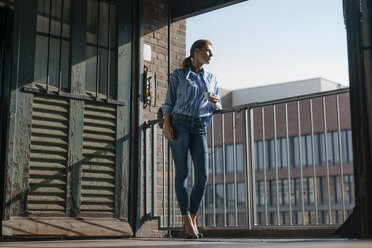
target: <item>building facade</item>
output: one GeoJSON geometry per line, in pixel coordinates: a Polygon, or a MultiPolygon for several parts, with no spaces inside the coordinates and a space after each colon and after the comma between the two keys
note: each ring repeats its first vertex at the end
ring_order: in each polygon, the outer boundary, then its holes
{"type": "Polygon", "coordinates": [[[1,53],[0,63],[1,95],[1,138],[0,189],[1,236],[123,236],[164,236],[165,232],[159,230],[157,220],[151,221],[147,218],[144,203],[144,187],[147,179],[143,171],[143,125],[147,120],[156,119],[159,106],[164,101],[169,73],[179,66],[186,54],[185,47],[186,17],[202,13],[233,4],[241,1],[197,1],[112,0],[0,0],[1,53]],[[151,51],[151,57],[144,61],[144,45],[151,51]]]}

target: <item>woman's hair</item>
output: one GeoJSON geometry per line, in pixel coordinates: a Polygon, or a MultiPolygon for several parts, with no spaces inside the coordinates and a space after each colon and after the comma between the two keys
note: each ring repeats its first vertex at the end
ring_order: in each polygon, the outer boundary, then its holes
{"type": "Polygon", "coordinates": [[[211,41],[202,39],[195,41],[191,47],[190,51],[190,55],[183,60],[182,64],[182,68],[186,68],[187,67],[191,64],[192,64],[193,56],[196,48],[201,49],[205,46],[208,45],[212,45],[211,41]]]}

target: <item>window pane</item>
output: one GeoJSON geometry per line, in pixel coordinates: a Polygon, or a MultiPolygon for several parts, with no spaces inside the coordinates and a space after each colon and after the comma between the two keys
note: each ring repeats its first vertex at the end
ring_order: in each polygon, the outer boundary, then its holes
{"type": "Polygon", "coordinates": [[[106,95],[108,91],[107,87],[109,87],[109,94],[112,98],[116,98],[116,60],[117,62],[116,53],[117,46],[116,37],[116,6],[102,1],[92,0],[87,0],[87,19],[86,42],[86,53],[87,57],[86,70],[86,75],[87,79],[86,84],[86,91],[91,92],[97,92],[106,95]],[[97,87],[97,79],[98,81],[98,90],[97,87]]]}
{"type": "Polygon", "coordinates": [[[314,193],[313,178],[309,177],[305,178],[304,179],[304,197],[305,204],[310,204],[314,203],[314,193]]]}
{"type": "Polygon", "coordinates": [[[319,188],[319,199],[321,204],[324,204],[325,202],[325,188],[326,190],[325,183],[325,177],[322,176],[318,178],[319,188]]]}
{"type": "Polygon", "coordinates": [[[332,132],[328,132],[327,135],[327,144],[328,148],[327,146],[328,152],[328,160],[329,164],[334,164],[334,148],[333,144],[334,145],[332,132]]]}
{"type": "Polygon", "coordinates": [[[226,152],[226,169],[227,173],[233,173],[233,146],[231,145],[227,145],[225,146],[226,152]]]}
{"type": "Polygon", "coordinates": [[[228,208],[230,207],[234,207],[234,184],[232,183],[228,183],[226,186],[226,203],[228,208]]]}
{"type": "Polygon", "coordinates": [[[207,185],[205,197],[205,200],[206,208],[212,208],[213,206],[213,189],[212,185],[207,185]]]}
{"type": "Polygon", "coordinates": [[[342,159],[343,163],[348,163],[348,152],[347,135],[346,130],[342,130],[341,133],[341,141],[342,155],[342,159]]]}
{"type": "Polygon", "coordinates": [[[319,140],[320,156],[320,163],[321,165],[325,165],[326,164],[325,151],[324,135],[325,134],[321,133],[319,135],[319,140]]]}
{"type": "Polygon", "coordinates": [[[269,205],[271,206],[275,206],[276,204],[276,187],[275,180],[269,180],[269,205]]]}
{"type": "Polygon", "coordinates": [[[282,164],[282,168],[286,168],[287,166],[287,147],[286,138],[282,138],[280,139],[281,145],[281,150],[282,164]]]}
{"type": "Polygon", "coordinates": [[[282,205],[283,205],[283,199],[284,201],[283,197],[284,199],[283,194],[284,194],[283,189],[283,180],[279,180],[278,183],[278,191],[279,195],[278,196],[279,204],[282,205]]]}
{"type": "Polygon", "coordinates": [[[293,160],[294,164],[293,162],[294,167],[299,167],[299,151],[298,138],[299,137],[295,136],[293,138],[293,150],[294,158],[293,156],[294,162],[293,160]]]}
{"type": "Polygon", "coordinates": [[[214,153],[215,157],[215,165],[217,175],[218,173],[222,173],[223,168],[221,167],[223,167],[222,162],[222,147],[220,146],[216,146],[215,149],[214,153]]]}
{"type": "Polygon", "coordinates": [[[305,136],[301,136],[301,149],[302,161],[302,165],[304,168],[307,164],[307,155],[306,150],[307,152],[306,143],[306,138],[305,136]]]}
{"type": "Polygon", "coordinates": [[[52,90],[56,91],[61,83],[62,90],[68,90],[69,80],[68,73],[69,69],[70,23],[70,0],[64,0],[64,6],[61,6],[61,1],[48,1],[38,0],[37,26],[36,27],[37,32],[36,36],[35,51],[34,80],[35,83],[44,84],[48,83],[52,90]],[[52,12],[50,13],[50,3],[52,3],[52,12]],[[63,20],[63,25],[61,31],[61,20],[63,20]],[[63,17],[61,16],[62,12],[63,7],[63,17]]]}
{"type": "Polygon", "coordinates": [[[245,183],[239,182],[241,183],[237,183],[237,201],[238,207],[245,207],[245,195],[246,197],[245,190],[245,183]]]}
{"type": "Polygon", "coordinates": [[[221,184],[217,184],[216,187],[216,208],[223,208],[223,185],[221,184]]]}
{"type": "Polygon", "coordinates": [[[282,168],[282,157],[281,144],[280,139],[278,139],[276,140],[277,148],[277,165],[279,169],[282,168]]]}
{"type": "Polygon", "coordinates": [[[257,181],[256,184],[256,205],[259,206],[263,206],[264,204],[264,185],[263,181],[257,181]]]}
{"type": "Polygon", "coordinates": [[[314,153],[315,165],[320,165],[321,163],[320,151],[319,134],[314,134],[314,153]]]}
{"type": "Polygon", "coordinates": [[[263,170],[263,163],[262,148],[262,141],[258,141],[256,142],[257,146],[256,145],[257,149],[257,157],[256,155],[258,167],[256,167],[258,171],[259,170],[263,170]]]}
{"type": "Polygon", "coordinates": [[[266,144],[267,144],[267,159],[269,167],[269,169],[274,169],[275,167],[275,161],[274,144],[274,140],[268,140],[266,144]]]}
{"type": "Polygon", "coordinates": [[[352,146],[353,148],[352,143],[352,134],[351,130],[347,130],[347,134],[348,150],[348,162],[351,162],[349,163],[353,162],[353,150],[352,146]]]}
{"type": "Polygon", "coordinates": [[[334,203],[341,203],[341,198],[342,200],[341,194],[342,196],[341,189],[341,177],[339,176],[335,176],[333,177],[334,183],[333,181],[334,187],[334,203]]]}
{"type": "Polygon", "coordinates": [[[306,150],[307,162],[307,166],[311,166],[313,163],[312,154],[312,150],[311,135],[306,135],[306,150]]]}
{"type": "MultiPolygon", "coordinates": [[[[236,145],[236,152],[237,168],[237,172],[244,172],[244,145],[241,143],[240,143],[236,145]]],[[[222,162],[222,159],[221,160],[222,162]]]]}
{"type": "Polygon", "coordinates": [[[282,180],[282,203],[280,204],[284,205],[288,205],[288,180],[286,179],[284,180],[282,180]]]}
{"type": "Polygon", "coordinates": [[[339,164],[340,161],[339,156],[339,147],[338,136],[338,132],[333,132],[333,136],[334,152],[334,164],[339,164]]]}

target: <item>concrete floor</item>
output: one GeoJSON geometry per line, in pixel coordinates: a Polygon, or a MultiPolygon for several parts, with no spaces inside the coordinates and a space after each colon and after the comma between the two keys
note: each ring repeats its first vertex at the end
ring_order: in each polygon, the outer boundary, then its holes
{"type": "Polygon", "coordinates": [[[97,248],[114,248],[118,247],[122,248],[129,247],[146,248],[144,247],[195,248],[225,248],[241,248],[245,247],[250,248],[321,248],[351,248],[355,247],[360,248],[372,248],[372,240],[367,241],[343,239],[205,239],[194,241],[179,239],[145,239],[116,239],[78,240],[41,241],[34,241],[0,242],[0,247],[15,248],[97,248]]]}

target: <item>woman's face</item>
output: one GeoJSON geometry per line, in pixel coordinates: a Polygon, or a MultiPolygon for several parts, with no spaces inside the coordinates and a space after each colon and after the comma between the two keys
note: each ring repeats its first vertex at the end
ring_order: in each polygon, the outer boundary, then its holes
{"type": "Polygon", "coordinates": [[[204,64],[209,64],[210,62],[210,60],[213,55],[212,51],[212,47],[211,45],[207,45],[200,49],[197,48],[195,51],[194,59],[196,59],[199,63],[203,65],[204,64]]]}

